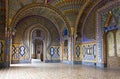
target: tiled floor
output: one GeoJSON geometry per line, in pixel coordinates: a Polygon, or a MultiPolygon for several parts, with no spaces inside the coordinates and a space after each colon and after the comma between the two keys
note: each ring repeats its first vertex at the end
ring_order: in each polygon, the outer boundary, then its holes
{"type": "Polygon", "coordinates": [[[15,64],[11,65],[11,68],[7,69],[0,69],[0,79],[120,79],[120,71],[119,67],[118,69],[101,69],[93,67],[84,66],[80,65],[71,65],[56,63],[58,64],[54,63],[39,63],[41,64],[35,63],[37,64],[33,63],[35,64],[15,64]]]}

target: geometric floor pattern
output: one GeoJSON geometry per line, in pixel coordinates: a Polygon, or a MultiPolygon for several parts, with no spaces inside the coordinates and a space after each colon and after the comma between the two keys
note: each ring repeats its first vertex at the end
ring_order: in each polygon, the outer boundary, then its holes
{"type": "Polygon", "coordinates": [[[120,79],[120,71],[119,67],[118,69],[103,69],[92,67],[85,66],[81,65],[70,65],[59,63],[35,63],[31,64],[12,64],[10,68],[8,69],[0,69],[0,79],[120,79]]]}

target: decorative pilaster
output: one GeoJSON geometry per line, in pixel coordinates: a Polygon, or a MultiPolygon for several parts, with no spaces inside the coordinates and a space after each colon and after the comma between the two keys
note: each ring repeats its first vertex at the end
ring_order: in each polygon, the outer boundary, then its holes
{"type": "Polygon", "coordinates": [[[6,38],[5,36],[6,40],[6,60],[5,58],[6,62],[5,66],[8,67],[10,66],[11,60],[12,46],[12,38],[14,34],[15,36],[15,31],[16,33],[15,29],[13,29],[9,27],[10,28],[6,28],[6,36],[5,34],[6,38]]]}
{"type": "Polygon", "coordinates": [[[75,43],[75,38],[74,31],[75,31],[74,27],[71,27],[71,36],[69,42],[70,40],[69,45],[70,43],[70,49],[69,56],[69,60],[71,63],[69,64],[74,64],[74,55],[75,43]]]}
{"type": "Polygon", "coordinates": [[[101,64],[105,63],[103,61],[103,37],[101,25],[101,20],[100,22],[101,18],[100,20],[101,16],[98,12],[97,14],[97,38],[96,36],[97,42],[97,66],[99,67],[100,66],[101,68],[101,64]]]}

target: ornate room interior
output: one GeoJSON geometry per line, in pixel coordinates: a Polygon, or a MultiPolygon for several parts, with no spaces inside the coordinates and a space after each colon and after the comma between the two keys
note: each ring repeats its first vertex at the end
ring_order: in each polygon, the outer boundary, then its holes
{"type": "MultiPolygon", "coordinates": [[[[11,71],[18,68],[19,72],[23,73],[21,68],[21,72],[19,68],[23,67],[25,63],[27,66],[28,64],[31,69],[37,66],[31,63],[33,59],[38,63],[37,68],[41,68],[39,67],[40,63],[43,66],[49,65],[57,69],[55,65],[59,65],[61,69],[68,68],[68,73],[70,68],[70,72],[73,71],[78,72],[73,68],[77,66],[77,70],[78,69],[82,68],[82,71],[86,73],[84,70],[89,69],[95,73],[98,72],[98,76],[93,77],[87,76],[91,79],[108,79],[108,77],[103,77],[104,74],[110,74],[102,70],[103,74],[101,76],[98,69],[98,71],[94,70],[96,68],[108,69],[108,71],[112,69],[114,70],[109,72],[115,73],[116,77],[112,77],[115,75],[112,75],[111,79],[119,79],[117,72],[120,72],[120,0],[0,0],[0,68],[0,76],[7,67],[10,70],[9,73],[14,73],[11,71]]],[[[88,77],[82,75],[80,78],[77,74],[76,78],[80,79],[85,79],[88,77]]],[[[4,73],[0,78],[3,79],[4,74],[8,72],[6,69],[4,73]]],[[[42,79],[57,79],[53,77],[49,78],[46,77],[42,79]]],[[[12,75],[4,79],[12,79],[12,75]]],[[[34,79],[39,79],[39,77],[34,78],[30,77],[29,78],[34,79]]],[[[41,72],[35,71],[39,74],[41,72]]],[[[65,79],[71,79],[66,77],[65,79]]],[[[74,73],[72,78],[74,78],[74,73]]],[[[63,79],[62,77],[58,79],[63,79]]],[[[28,79],[26,76],[25,79],[28,79]]],[[[55,72],[58,73],[60,72],[55,72]]]]}

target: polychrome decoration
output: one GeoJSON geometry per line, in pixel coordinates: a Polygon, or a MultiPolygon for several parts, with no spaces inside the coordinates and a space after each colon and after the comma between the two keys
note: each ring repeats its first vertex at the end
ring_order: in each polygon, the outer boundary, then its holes
{"type": "Polygon", "coordinates": [[[51,60],[52,58],[52,57],[54,54],[54,48],[52,46],[50,49],[51,60]]]}
{"type": "Polygon", "coordinates": [[[58,46],[53,46],[50,48],[50,52],[49,53],[51,57],[51,60],[59,60],[60,58],[60,47],[58,46]]]}
{"type": "Polygon", "coordinates": [[[82,47],[82,59],[86,61],[96,61],[96,44],[92,43],[94,44],[83,44],[82,47]]]}
{"type": "Polygon", "coordinates": [[[75,48],[75,54],[74,52],[75,61],[80,61],[82,57],[81,56],[81,45],[76,45],[75,48]]]}
{"type": "Polygon", "coordinates": [[[68,60],[68,47],[64,47],[64,53],[63,54],[64,60],[68,60]]]}
{"type": "Polygon", "coordinates": [[[68,60],[69,56],[68,51],[68,41],[67,38],[64,42],[64,47],[63,58],[64,60],[68,60]]]}
{"type": "Polygon", "coordinates": [[[118,29],[117,25],[113,25],[115,26],[104,27],[105,32],[108,32],[109,31],[118,29]]]}
{"type": "Polygon", "coordinates": [[[117,30],[118,29],[117,22],[115,17],[110,10],[107,20],[106,19],[106,23],[104,28],[105,32],[106,32],[114,30],[117,30]]]}
{"type": "Polygon", "coordinates": [[[20,48],[20,54],[23,56],[25,53],[25,48],[26,47],[22,46],[20,48]]]}
{"type": "Polygon", "coordinates": [[[65,29],[63,31],[63,37],[68,36],[68,31],[69,30],[65,29]]]}
{"type": "Polygon", "coordinates": [[[20,55],[21,57],[19,50],[20,52],[19,47],[20,46],[15,46],[17,47],[13,46],[12,49],[13,49],[12,56],[13,59],[18,60],[20,59],[20,55]]]}
{"type": "Polygon", "coordinates": [[[25,47],[19,44],[13,44],[12,49],[12,53],[11,57],[12,55],[12,60],[25,60],[25,53],[26,55],[25,47]]]}
{"type": "Polygon", "coordinates": [[[78,59],[80,56],[80,47],[78,45],[76,48],[76,55],[78,59]]]}

